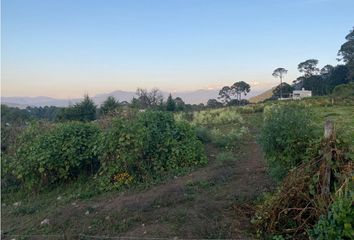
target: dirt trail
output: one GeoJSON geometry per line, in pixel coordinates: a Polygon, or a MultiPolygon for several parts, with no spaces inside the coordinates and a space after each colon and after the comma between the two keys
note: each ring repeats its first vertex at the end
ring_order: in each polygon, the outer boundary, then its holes
{"type": "Polygon", "coordinates": [[[97,235],[97,231],[102,236],[120,236],[144,238],[191,238],[195,239],[208,238],[215,238],[250,239],[250,224],[251,212],[247,207],[261,193],[267,191],[271,188],[271,182],[265,172],[264,159],[259,146],[251,136],[238,152],[238,156],[233,161],[221,162],[216,161],[215,156],[218,150],[211,146],[207,146],[207,151],[211,163],[207,166],[199,169],[185,176],[175,178],[165,183],[143,191],[130,191],[106,197],[99,197],[60,208],[54,215],[48,217],[54,220],[50,224],[59,230],[64,230],[69,234],[83,233],[89,235],[97,235]],[[70,230],[64,226],[69,226],[70,230]]]}
{"type": "MultiPolygon", "coordinates": [[[[251,207],[256,197],[272,188],[272,184],[265,171],[264,159],[261,150],[254,137],[255,133],[253,131],[239,150],[235,154],[235,159],[227,161],[217,161],[216,156],[220,150],[210,145],[206,146],[206,151],[209,158],[209,164],[184,176],[172,178],[168,181],[145,190],[132,190],[114,194],[102,195],[86,200],[71,202],[54,208],[46,216],[50,221],[47,233],[65,233],[67,239],[92,239],[88,235],[133,237],[137,239],[148,238],[208,239],[252,239],[250,221],[252,214],[251,207]]],[[[22,219],[28,223],[16,227],[12,233],[19,232],[38,232],[38,222],[31,220],[31,214],[22,219]]],[[[39,236],[38,239],[47,239],[39,236]]]]}

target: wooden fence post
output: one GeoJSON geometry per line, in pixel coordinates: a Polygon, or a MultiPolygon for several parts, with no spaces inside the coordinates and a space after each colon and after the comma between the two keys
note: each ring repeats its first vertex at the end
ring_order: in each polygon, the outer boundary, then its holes
{"type": "Polygon", "coordinates": [[[325,196],[330,196],[331,178],[331,173],[332,175],[330,160],[334,160],[334,157],[332,151],[333,146],[334,148],[335,140],[335,131],[334,122],[330,120],[326,120],[324,127],[324,144],[325,142],[324,151],[324,157],[322,165],[323,175],[322,179],[321,194],[325,196]]]}

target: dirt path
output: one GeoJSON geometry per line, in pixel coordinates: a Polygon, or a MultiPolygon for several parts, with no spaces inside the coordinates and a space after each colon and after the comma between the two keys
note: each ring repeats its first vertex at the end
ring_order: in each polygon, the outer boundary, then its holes
{"type": "MultiPolygon", "coordinates": [[[[68,239],[94,239],[86,236],[87,235],[134,237],[138,239],[145,238],[164,238],[193,239],[211,238],[216,239],[226,238],[230,239],[252,239],[250,232],[251,227],[250,222],[252,212],[248,206],[262,193],[269,190],[272,185],[265,171],[264,160],[260,147],[255,141],[254,137],[250,136],[235,156],[235,159],[221,162],[216,160],[216,156],[219,150],[210,145],[206,147],[210,162],[206,167],[200,168],[190,174],[180,177],[176,177],[166,182],[143,191],[132,191],[95,197],[89,200],[77,201],[59,207],[46,217],[51,220],[47,232],[64,232],[68,239]]],[[[38,223],[30,223],[29,227],[38,226],[38,223]]]]}
{"type": "Polygon", "coordinates": [[[65,231],[69,234],[83,233],[87,235],[97,235],[98,231],[101,236],[116,235],[129,237],[162,238],[215,238],[250,239],[250,212],[247,206],[261,193],[269,190],[271,183],[265,172],[264,161],[260,147],[251,137],[240,150],[235,160],[226,162],[217,162],[215,158],[218,150],[210,146],[206,147],[211,162],[208,166],[201,168],[186,176],[175,178],[165,183],[140,192],[127,192],[111,196],[107,198],[98,198],[63,207],[56,212],[54,216],[48,216],[52,220],[51,225],[65,231]],[[66,230],[64,226],[71,226],[66,230]]]}

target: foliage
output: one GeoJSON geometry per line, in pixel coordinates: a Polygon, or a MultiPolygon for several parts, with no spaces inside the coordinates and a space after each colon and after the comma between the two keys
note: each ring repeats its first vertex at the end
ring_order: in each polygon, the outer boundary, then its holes
{"type": "MultiPolygon", "coordinates": [[[[332,148],[333,142],[329,142],[323,141],[323,148],[319,155],[290,171],[278,188],[276,192],[267,196],[261,204],[257,206],[255,215],[252,221],[256,226],[259,237],[263,237],[271,235],[282,236],[286,239],[308,239],[309,229],[313,228],[323,214],[326,214],[332,201],[334,195],[342,190],[347,185],[348,179],[352,173],[353,169],[351,160],[346,158],[342,151],[336,148],[332,148]],[[331,174],[329,183],[325,180],[327,175],[327,165],[331,174]],[[324,191],[329,186],[330,192],[324,191]]],[[[327,228],[328,222],[321,220],[316,228],[315,233],[319,236],[324,236],[335,229],[340,233],[348,232],[342,230],[346,229],[350,230],[351,226],[343,225],[353,218],[347,218],[352,211],[347,211],[348,205],[336,211],[336,219],[330,219],[331,228],[327,228]]],[[[321,239],[337,239],[335,238],[318,238],[321,239]]]]}
{"type": "Polygon", "coordinates": [[[241,94],[244,94],[246,96],[250,91],[250,85],[243,81],[238,81],[240,82],[235,82],[231,87],[231,88],[233,95],[235,95],[237,100],[241,101],[241,94]]]}
{"type": "Polygon", "coordinates": [[[173,118],[172,114],[160,112],[152,112],[148,111],[138,115],[137,119],[130,121],[118,118],[113,121],[112,125],[107,132],[101,134],[100,141],[100,157],[101,167],[99,173],[100,182],[103,189],[108,190],[121,187],[134,182],[146,182],[160,177],[166,172],[174,170],[181,170],[184,168],[206,163],[206,159],[201,142],[197,140],[194,129],[187,123],[183,121],[176,122],[173,118]]]}
{"type": "Polygon", "coordinates": [[[353,81],[354,79],[354,27],[350,32],[345,38],[347,41],[343,44],[341,46],[339,51],[338,52],[338,56],[342,57],[341,58],[346,64],[349,70],[348,79],[349,81],[353,81]]]}
{"type": "Polygon", "coordinates": [[[98,167],[97,157],[94,150],[97,136],[99,131],[95,125],[76,122],[62,123],[46,129],[41,128],[37,124],[29,126],[20,137],[16,155],[7,156],[4,163],[5,167],[5,173],[14,175],[25,187],[30,188],[45,186],[66,181],[75,178],[84,173],[94,173],[98,167]]]}
{"type": "Polygon", "coordinates": [[[176,109],[176,104],[173,98],[172,97],[171,93],[167,99],[166,104],[166,110],[172,112],[174,112],[176,109]]]}
{"type": "Polygon", "coordinates": [[[242,124],[243,120],[241,116],[236,110],[227,108],[222,108],[224,109],[217,109],[194,112],[193,120],[193,124],[194,123],[198,125],[222,125],[232,123],[239,124],[237,123],[242,124]]]}
{"type": "Polygon", "coordinates": [[[294,88],[290,85],[284,82],[280,85],[280,84],[273,90],[273,94],[272,98],[276,98],[285,97],[289,97],[292,92],[293,92],[294,88]]]}
{"type": "Polygon", "coordinates": [[[248,131],[246,127],[243,126],[239,128],[234,128],[230,131],[224,132],[219,129],[215,128],[212,129],[210,134],[212,143],[221,148],[230,149],[234,149],[238,146],[237,141],[239,141],[248,131]]]}
{"type": "Polygon", "coordinates": [[[197,126],[196,129],[196,133],[197,137],[200,141],[204,143],[208,143],[212,141],[212,137],[209,129],[205,127],[201,126],[197,126]]]}
{"type": "Polygon", "coordinates": [[[354,96],[354,82],[353,82],[346,84],[342,84],[335,87],[332,93],[332,96],[341,97],[347,97],[354,96]]]}
{"type": "Polygon", "coordinates": [[[176,111],[184,111],[186,107],[184,101],[181,99],[183,98],[177,97],[174,99],[174,101],[176,104],[176,111]]]}
{"type": "Polygon", "coordinates": [[[134,100],[136,102],[133,104],[137,105],[142,108],[153,108],[155,109],[161,106],[162,106],[163,99],[163,95],[161,91],[159,89],[155,88],[151,89],[151,91],[149,91],[146,89],[137,88],[136,94],[138,97],[138,98],[134,100]]]}
{"type": "MultiPolygon", "coordinates": [[[[281,79],[280,80],[280,85],[276,88],[278,88],[276,93],[274,93],[275,89],[273,92],[273,95],[278,96],[281,98],[283,97],[283,90],[284,87],[288,87],[288,84],[284,86],[283,82],[283,78],[285,74],[289,71],[284,68],[278,68],[274,70],[272,74],[273,77],[281,79]]],[[[286,89],[284,89],[284,90],[288,90],[286,89]]]]}
{"type": "Polygon", "coordinates": [[[76,121],[84,121],[82,122],[92,121],[96,119],[96,106],[92,99],[90,99],[88,95],[85,95],[83,100],[81,102],[67,108],[63,109],[63,113],[58,117],[63,120],[76,121]]]}
{"type": "Polygon", "coordinates": [[[247,95],[250,91],[250,85],[243,81],[238,81],[240,82],[236,82],[231,86],[225,86],[219,91],[219,95],[218,99],[221,99],[224,104],[228,104],[231,100],[233,100],[232,96],[236,96],[236,100],[241,101],[241,96],[242,94],[247,95]]]}
{"type": "Polygon", "coordinates": [[[261,134],[260,141],[263,149],[265,153],[270,173],[275,179],[279,180],[283,178],[290,169],[310,157],[311,153],[305,151],[316,137],[314,131],[313,114],[309,108],[302,104],[291,103],[289,104],[280,104],[268,106],[265,108],[264,117],[264,122],[261,134]]]}
{"type": "Polygon", "coordinates": [[[109,96],[102,104],[100,108],[100,112],[102,115],[106,115],[113,112],[118,108],[120,104],[119,103],[113,96],[109,96]]]}
{"type": "Polygon", "coordinates": [[[304,75],[305,77],[309,77],[315,75],[319,72],[319,68],[317,67],[318,61],[317,59],[310,59],[308,60],[307,60],[298,64],[298,68],[299,72],[304,73],[304,75]]]}
{"type": "Polygon", "coordinates": [[[219,99],[224,103],[228,103],[231,99],[231,88],[228,86],[224,86],[219,92],[219,94],[218,99],[219,99]]]}
{"type": "Polygon", "coordinates": [[[340,192],[330,207],[329,211],[326,215],[322,215],[318,222],[310,232],[310,235],[315,239],[323,240],[330,239],[352,239],[354,232],[354,212],[353,203],[354,197],[353,184],[353,180],[351,180],[351,188],[347,188],[340,192]]]}
{"type": "Polygon", "coordinates": [[[10,107],[7,106],[2,104],[1,107],[1,121],[2,125],[14,123],[17,124],[23,124],[30,119],[30,116],[28,112],[22,109],[10,107]]]}
{"type": "Polygon", "coordinates": [[[215,99],[209,99],[207,103],[207,107],[212,108],[218,108],[223,107],[223,104],[215,99]]]}
{"type": "Polygon", "coordinates": [[[244,106],[250,103],[249,102],[249,101],[245,99],[237,100],[239,99],[234,99],[230,100],[227,104],[227,106],[244,106]]]}

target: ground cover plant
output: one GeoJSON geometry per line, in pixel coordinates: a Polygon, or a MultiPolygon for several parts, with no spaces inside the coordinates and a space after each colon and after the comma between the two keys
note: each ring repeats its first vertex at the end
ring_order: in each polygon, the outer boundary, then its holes
{"type": "Polygon", "coordinates": [[[258,207],[253,221],[257,227],[259,236],[266,237],[274,237],[274,239],[306,239],[311,236],[315,239],[347,239],[353,233],[351,213],[352,209],[351,205],[353,193],[353,167],[352,151],[354,136],[354,127],[352,106],[348,105],[348,101],[334,103],[330,100],[314,99],[302,103],[292,102],[278,104],[275,111],[273,104],[265,108],[264,121],[261,139],[271,173],[274,167],[271,163],[275,160],[277,162],[276,169],[282,169],[284,178],[277,178],[279,182],[278,190],[272,194],[268,195],[258,207]],[[317,141],[318,137],[323,136],[323,123],[324,119],[335,122],[336,135],[328,141],[317,141]],[[323,193],[323,187],[328,186],[323,179],[330,179],[330,191],[327,195],[323,193]],[[296,165],[284,159],[288,152],[293,152],[289,157],[297,158],[296,165]],[[302,131],[311,125],[312,130],[311,137],[303,135],[311,130],[302,131]],[[304,145],[297,144],[296,138],[303,139],[304,145]],[[301,124],[294,128],[295,118],[301,124]],[[278,145],[271,146],[270,144],[278,144],[279,139],[282,147],[278,145]],[[276,122],[278,127],[272,124],[276,122]],[[274,152],[279,151],[277,156],[274,152]],[[291,110],[286,109],[291,106],[291,110]],[[296,118],[297,113],[300,117],[296,118]],[[289,135],[290,131],[293,135],[289,135]]]}

